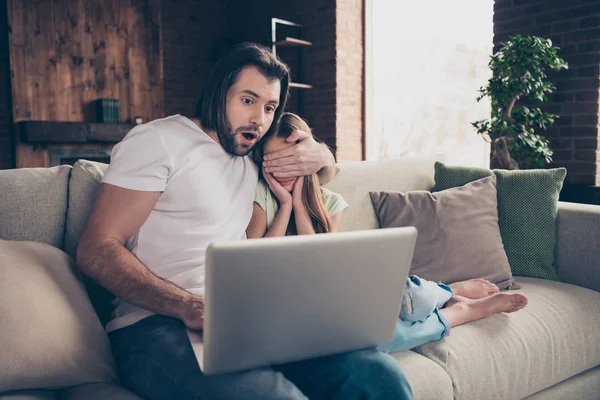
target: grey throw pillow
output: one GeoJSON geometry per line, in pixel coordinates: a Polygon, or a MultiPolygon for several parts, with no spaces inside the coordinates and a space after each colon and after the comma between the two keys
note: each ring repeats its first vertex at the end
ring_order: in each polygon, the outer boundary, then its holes
{"type": "Polygon", "coordinates": [[[499,230],[498,219],[496,185],[496,176],[490,176],[459,187],[438,192],[418,191],[404,193],[392,192],[369,192],[381,228],[415,226],[419,232],[410,273],[426,279],[448,283],[475,278],[484,278],[498,285],[500,289],[511,288],[514,282],[499,230]]]}
{"type": "Polygon", "coordinates": [[[71,166],[64,165],[59,167],[45,168],[20,168],[0,171],[0,239],[7,240],[33,241],[46,243],[59,248],[63,248],[68,184],[71,170],[71,166]]]}

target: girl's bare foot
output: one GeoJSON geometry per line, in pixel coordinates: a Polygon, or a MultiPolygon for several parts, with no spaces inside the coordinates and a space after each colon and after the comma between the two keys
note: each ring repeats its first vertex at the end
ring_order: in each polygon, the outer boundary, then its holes
{"type": "Polygon", "coordinates": [[[499,288],[494,284],[484,279],[478,278],[464,281],[456,282],[449,285],[455,295],[465,297],[471,299],[477,299],[486,297],[499,292],[499,288]]]}
{"type": "Polygon", "coordinates": [[[440,312],[452,326],[457,326],[469,322],[484,318],[493,314],[502,312],[509,313],[517,311],[525,307],[528,302],[528,298],[524,295],[520,293],[497,293],[490,296],[479,299],[469,299],[465,297],[455,296],[448,302],[446,307],[440,310],[440,312]]]}

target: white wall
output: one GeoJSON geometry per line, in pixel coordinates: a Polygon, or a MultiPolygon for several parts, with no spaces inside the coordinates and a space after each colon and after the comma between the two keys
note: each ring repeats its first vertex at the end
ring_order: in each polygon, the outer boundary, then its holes
{"type": "Polygon", "coordinates": [[[476,102],[478,88],[486,83],[491,74],[487,64],[493,48],[493,0],[426,0],[419,2],[395,0],[366,0],[366,7],[366,119],[366,158],[370,160],[394,158],[411,155],[439,155],[449,164],[489,166],[489,146],[473,129],[469,122],[489,117],[489,102],[476,102]]]}

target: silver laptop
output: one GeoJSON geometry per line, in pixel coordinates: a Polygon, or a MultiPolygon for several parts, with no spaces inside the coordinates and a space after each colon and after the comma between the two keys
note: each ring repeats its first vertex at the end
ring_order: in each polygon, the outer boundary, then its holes
{"type": "Polygon", "coordinates": [[[232,372],[367,348],[388,343],[392,340],[417,236],[416,228],[406,227],[364,231],[246,240],[211,245],[207,250],[206,273],[205,320],[204,332],[188,330],[188,335],[201,368],[206,375],[232,372]]]}

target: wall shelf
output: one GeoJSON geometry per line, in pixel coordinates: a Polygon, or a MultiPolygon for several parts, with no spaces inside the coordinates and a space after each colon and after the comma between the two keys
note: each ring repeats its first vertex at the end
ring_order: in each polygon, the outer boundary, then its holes
{"type": "Polygon", "coordinates": [[[305,83],[298,83],[304,81],[303,66],[303,55],[305,49],[314,43],[303,39],[303,26],[293,22],[277,18],[271,18],[271,45],[273,54],[278,55],[290,66],[291,72],[289,87],[292,89],[297,89],[288,105],[288,110],[302,115],[303,111],[303,90],[308,89],[313,89],[312,85],[305,83]],[[277,54],[280,48],[282,54],[277,54]],[[283,49],[289,49],[284,51],[283,49]]]}
{"type": "Polygon", "coordinates": [[[275,45],[281,47],[293,47],[308,46],[312,46],[312,42],[295,38],[289,37],[287,37],[283,40],[282,40],[275,42],[275,45]]]}
{"type": "Polygon", "coordinates": [[[16,125],[20,136],[20,140],[24,143],[37,144],[43,144],[88,143],[108,143],[113,144],[121,141],[124,137],[135,125],[131,124],[115,123],[62,122],[54,121],[27,121],[19,121],[16,125]]]}
{"type": "Polygon", "coordinates": [[[304,89],[311,89],[314,87],[311,85],[301,83],[291,82],[289,83],[289,87],[293,88],[304,89]]]}

